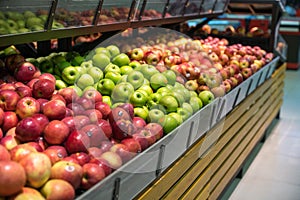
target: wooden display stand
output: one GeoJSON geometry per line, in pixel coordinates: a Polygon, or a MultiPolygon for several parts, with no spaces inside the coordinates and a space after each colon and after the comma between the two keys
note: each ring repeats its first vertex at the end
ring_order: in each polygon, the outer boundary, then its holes
{"type": "Polygon", "coordinates": [[[218,199],[227,186],[240,170],[248,156],[265,134],[265,132],[273,120],[278,114],[283,101],[283,92],[286,64],[282,64],[273,74],[272,77],[260,86],[235,108],[222,120],[218,123],[205,135],[201,138],[160,176],[134,199],[168,199],[172,200],[177,199],[218,199]]]}

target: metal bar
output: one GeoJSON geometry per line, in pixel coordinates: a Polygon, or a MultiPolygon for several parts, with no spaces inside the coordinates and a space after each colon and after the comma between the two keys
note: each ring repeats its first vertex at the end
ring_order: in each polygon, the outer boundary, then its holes
{"type": "Polygon", "coordinates": [[[162,18],[165,18],[165,16],[169,8],[170,2],[170,0],[167,0],[166,4],[164,8],[163,15],[162,13],[162,18]]]}
{"type": "Polygon", "coordinates": [[[95,11],[95,12],[92,24],[95,26],[98,25],[100,15],[101,15],[102,8],[104,0],[100,0],[95,11]]]}
{"type": "Polygon", "coordinates": [[[159,176],[162,170],[162,166],[163,162],[165,149],[165,145],[161,145],[160,148],[158,160],[156,172],[156,176],[159,176]]]}
{"type": "Polygon", "coordinates": [[[49,13],[48,14],[47,20],[44,26],[44,30],[47,30],[48,31],[52,29],[52,26],[55,14],[56,8],[57,8],[58,0],[52,0],[52,1],[49,13]]]}
{"type": "Polygon", "coordinates": [[[214,10],[218,1],[219,0],[215,0],[215,1],[212,8],[212,12],[214,12],[214,10]]]}
{"type": "Polygon", "coordinates": [[[184,9],[183,7],[181,15],[184,16],[186,9],[189,3],[189,0],[186,0],[184,5],[184,9]]]}
{"type": "Polygon", "coordinates": [[[147,3],[147,0],[144,0],[142,6],[140,10],[140,12],[138,20],[141,20],[144,13],[145,8],[147,3]]]}
{"type": "Polygon", "coordinates": [[[194,130],[194,121],[192,121],[190,125],[189,133],[188,138],[186,145],[186,149],[187,148],[190,146],[192,137],[192,134],[194,130]]]}
{"type": "Polygon", "coordinates": [[[129,10],[127,21],[129,21],[133,20],[133,14],[136,9],[137,0],[133,0],[131,4],[130,11],[129,10]]]}
{"type": "Polygon", "coordinates": [[[202,0],[202,1],[199,7],[199,15],[201,13],[203,4],[204,2],[204,0],[202,0]]]}
{"type": "Polygon", "coordinates": [[[114,183],[113,198],[111,199],[116,200],[120,199],[119,198],[119,196],[120,186],[121,178],[116,178],[114,183]]]}

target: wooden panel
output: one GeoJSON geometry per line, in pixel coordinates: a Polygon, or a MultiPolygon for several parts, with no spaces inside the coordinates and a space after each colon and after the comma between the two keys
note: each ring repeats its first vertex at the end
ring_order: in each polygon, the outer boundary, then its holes
{"type": "MultiPolygon", "coordinates": [[[[243,125],[249,123],[248,119],[256,115],[263,115],[271,121],[275,116],[270,117],[263,111],[259,111],[263,108],[264,110],[275,102],[269,101],[272,91],[282,92],[283,83],[286,65],[283,65],[273,73],[272,78],[268,79],[265,83],[260,86],[233,110],[226,118],[216,125],[203,137],[193,144],[189,150],[166,170],[163,174],[139,195],[134,199],[158,199],[156,198],[171,199],[185,198],[192,199],[197,198],[206,199],[207,191],[213,191],[213,197],[217,197],[230,180],[232,176],[226,175],[215,176],[215,180],[209,180],[210,176],[221,166],[220,171],[223,170],[222,163],[226,162],[226,157],[228,157],[238,144],[241,139],[245,136],[247,132],[254,132],[260,128],[255,125],[255,120],[248,125],[243,125]],[[238,138],[235,143],[230,143],[232,146],[227,147],[232,138],[238,138]],[[210,173],[207,170],[211,162],[213,164],[209,167],[210,173]],[[253,131],[251,125],[257,127],[253,131]],[[229,148],[225,151],[221,151],[225,147],[229,148]],[[207,149],[213,144],[213,148],[207,149]],[[221,179],[223,184],[220,183],[221,179]]],[[[235,171],[236,172],[237,168],[232,169],[232,165],[228,165],[228,172],[235,171]]],[[[240,158],[238,153],[235,158],[243,160],[246,156],[240,158]]],[[[243,149],[238,149],[240,154],[243,149]]],[[[264,124],[263,127],[267,126],[269,124],[264,124]]],[[[234,158],[229,163],[233,163],[234,158]]]]}
{"type": "Polygon", "coordinates": [[[204,188],[198,195],[198,196],[195,197],[196,200],[207,200],[209,197],[209,192],[210,184],[207,184],[204,188]]]}

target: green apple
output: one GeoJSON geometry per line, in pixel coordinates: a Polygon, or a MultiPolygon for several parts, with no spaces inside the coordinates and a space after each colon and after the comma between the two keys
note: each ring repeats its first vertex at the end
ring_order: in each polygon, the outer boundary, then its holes
{"type": "Polygon", "coordinates": [[[116,72],[120,74],[121,74],[120,66],[119,68],[117,65],[110,63],[105,67],[104,72],[105,73],[106,73],[110,71],[116,72]]]}
{"type": "Polygon", "coordinates": [[[179,106],[177,101],[176,98],[170,95],[165,95],[167,96],[163,96],[159,101],[159,104],[163,105],[165,108],[167,112],[168,113],[172,112],[176,112],[176,111],[179,106]]]}
{"type": "Polygon", "coordinates": [[[82,90],[83,90],[88,86],[93,86],[94,84],[94,80],[92,76],[88,74],[82,74],[76,81],[76,85],[82,90]]]}
{"type": "Polygon", "coordinates": [[[112,105],[111,97],[109,96],[102,96],[102,101],[107,104],[111,107],[112,105]]]}
{"type": "Polygon", "coordinates": [[[80,74],[81,75],[88,73],[87,72],[87,71],[84,67],[78,66],[74,66],[76,69],[80,74]]]}
{"type": "Polygon", "coordinates": [[[174,86],[172,86],[176,89],[186,89],[184,85],[178,82],[175,82],[174,86]]]}
{"type": "Polygon", "coordinates": [[[110,79],[116,84],[121,80],[122,76],[122,75],[117,72],[113,71],[109,71],[106,73],[105,74],[104,78],[109,79],[110,79]]]}
{"type": "Polygon", "coordinates": [[[190,99],[189,104],[192,106],[193,110],[194,113],[201,109],[203,106],[203,104],[201,100],[198,96],[192,96],[190,99]]]}
{"type": "Polygon", "coordinates": [[[171,116],[176,119],[178,125],[182,124],[183,122],[182,116],[178,113],[177,112],[173,112],[168,114],[170,116],[171,116]]]}
{"type": "Polygon", "coordinates": [[[26,58],[25,60],[28,62],[32,63],[33,65],[39,68],[39,61],[38,63],[37,59],[33,58],[26,58]]]}
{"type": "Polygon", "coordinates": [[[88,70],[89,68],[94,67],[93,65],[93,61],[91,60],[86,61],[82,62],[80,66],[83,67],[88,70]]]}
{"type": "Polygon", "coordinates": [[[147,122],[149,123],[153,122],[151,123],[159,123],[159,122],[163,117],[164,119],[165,114],[164,112],[158,109],[151,109],[148,113],[147,122]]]}
{"type": "Polygon", "coordinates": [[[69,62],[74,66],[78,66],[82,64],[83,61],[84,63],[84,58],[81,56],[76,56],[69,62]]]}
{"type": "Polygon", "coordinates": [[[91,90],[96,90],[95,85],[94,87],[95,83],[93,86],[88,86],[84,88],[83,92],[85,92],[91,90]]]}
{"type": "Polygon", "coordinates": [[[188,103],[184,102],[181,107],[185,110],[189,112],[191,116],[193,113],[193,107],[188,103]]]}
{"type": "Polygon", "coordinates": [[[27,17],[26,23],[26,27],[31,28],[35,27],[36,26],[42,26],[43,24],[43,23],[42,19],[41,19],[37,17],[29,17],[28,19],[27,17]]]}
{"type": "Polygon", "coordinates": [[[169,133],[177,127],[178,127],[179,124],[178,124],[177,120],[173,117],[169,115],[165,115],[163,119],[161,120],[160,124],[161,124],[163,128],[164,134],[168,134],[169,133]]]}
{"type": "Polygon", "coordinates": [[[184,99],[183,94],[177,91],[173,91],[172,93],[172,97],[173,95],[175,97],[177,101],[179,106],[182,106],[185,101],[185,97],[184,99]]]}
{"type": "Polygon", "coordinates": [[[190,91],[190,97],[198,97],[198,95],[196,91],[190,91]]]}
{"type": "Polygon", "coordinates": [[[151,100],[156,103],[160,103],[159,102],[162,97],[162,95],[161,94],[156,92],[156,93],[151,94],[150,97],[151,100]]]}
{"type": "Polygon", "coordinates": [[[154,93],[153,92],[153,91],[150,85],[143,84],[143,85],[138,88],[138,90],[140,90],[145,91],[148,96],[149,96],[154,93]]]}
{"type": "Polygon", "coordinates": [[[148,107],[142,106],[144,107],[135,107],[134,110],[134,116],[141,117],[142,119],[146,120],[148,116],[148,112],[149,112],[147,108],[148,107]]]}
{"type": "Polygon", "coordinates": [[[191,115],[191,113],[183,108],[179,107],[181,108],[177,108],[177,113],[181,116],[183,121],[187,120],[191,115]]]}
{"type": "Polygon", "coordinates": [[[214,96],[212,92],[207,90],[203,91],[202,90],[199,94],[199,98],[200,98],[203,104],[203,106],[204,106],[210,103],[214,100],[214,96]]]}
{"type": "Polygon", "coordinates": [[[98,82],[97,86],[97,90],[103,95],[111,95],[112,92],[115,86],[114,82],[110,79],[104,79],[106,78],[102,79],[98,82]]]}
{"type": "Polygon", "coordinates": [[[123,65],[125,66],[120,67],[120,71],[121,75],[123,75],[127,74],[132,71],[133,71],[133,68],[128,65],[123,65]]]}
{"type": "Polygon", "coordinates": [[[155,92],[161,94],[161,96],[164,96],[169,95],[174,93],[172,92],[174,91],[170,90],[170,88],[166,87],[162,87],[160,88],[155,92]]]}
{"type": "Polygon", "coordinates": [[[129,99],[132,94],[133,94],[134,90],[134,88],[130,83],[126,82],[122,82],[122,83],[116,85],[113,90],[111,96],[113,103],[122,102],[129,102],[129,99]]]}
{"type": "Polygon", "coordinates": [[[31,11],[24,11],[23,14],[24,18],[36,17],[35,13],[34,13],[31,11]]]}
{"type": "Polygon", "coordinates": [[[61,77],[55,74],[54,75],[55,79],[57,80],[61,80],[61,77]]]}
{"type": "Polygon", "coordinates": [[[182,89],[176,89],[176,92],[177,90],[180,94],[181,93],[185,100],[185,102],[189,102],[191,96],[190,91],[185,88],[180,88],[182,89]]]}
{"type": "Polygon", "coordinates": [[[104,47],[98,47],[94,50],[95,52],[95,54],[104,54],[110,58],[111,56],[111,55],[108,49],[104,47]]]}
{"type": "Polygon", "coordinates": [[[151,77],[155,74],[159,73],[159,71],[152,65],[146,64],[142,64],[140,68],[140,70],[143,74],[146,79],[150,80],[151,77]]]}
{"type": "MultiPolygon", "coordinates": [[[[58,73],[63,73],[62,72],[63,70],[68,67],[72,66],[69,62],[65,61],[63,61],[56,64],[56,65],[59,71],[58,73]]],[[[56,74],[58,75],[60,74],[56,74]]]]}
{"type": "Polygon", "coordinates": [[[168,80],[167,79],[163,74],[159,73],[155,73],[155,74],[151,76],[150,80],[150,84],[153,89],[156,90],[167,85],[168,84],[168,80]]]}
{"type": "Polygon", "coordinates": [[[71,66],[67,67],[62,71],[62,80],[68,84],[70,85],[74,84],[77,79],[79,78],[80,74],[75,67],[71,66]]]}
{"type": "Polygon", "coordinates": [[[135,90],[143,85],[144,81],[144,77],[142,73],[138,71],[134,70],[130,72],[127,77],[127,82],[131,83],[133,86],[135,90]]]}
{"type": "Polygon", "coordinates": [[[150,81],[149,83],[148,79],[144,78],[144,83],[142,84],[147,85],[151,86],[150,85],[150,81]]]}
{"type": "Polygon", "coordinates": [[[104,75],[102,70],[96,67],[91,67],[87,69],[87,73],[93,77],[95,83],[102,79],[103,79],[103,77],[104,75]]]}
{"type": "Polygon", "coordinates": [[[141,107],[147,104],[145,103],[148,101],[148,97],[142,92],[137,90],[138,91],[134,91],[132,95],[130,96],[129,101],[134,107],[141,107]]]}
{"type": "Polygon", "coordinates": [[[106,66],[110,63],[110,59],[106,54],[100,53],[99,54],[95,54],[92,58],[93,65],[101,69],[102,70],[104,70],[106,66]]]}
{"type": "Polygon", "coordinates": [[[66,61],[65,57],[64,56],[59,54],[54,54],[56,55],[51,56],[51,61],[56,64],[66,61]]]}
{"type": "Polygon", "coordinates": [[[122,75],[120,80],[119,80],[117,84],[121,83],[122,82],[127,82],[127,76],[129,75],[122,75]]]}
{"type": "Polygon", "coordinates": [[[44,59],[39,65],[39,69],[40,69],[42,73],[49,73],[53,74],[54,72],[54,65],[52,61],[48,59],[44,59]]]}
{"type": "Polygon", "coordinates": [[[55,86],[56,90],[62,89],[68,87],[66,83],[64,81],[60,80],[56,80],[55,86]]]}
{"type": "Polygon", "coordinates": [[[106,48],[109,52],[111,56],[111,58],[113,58],[118,55],[120,54],[120,52],[119,48],[115,45],[110,45],[106,47],[106,48]]]}
{"type": "Polygon", "coordinates": [[[112,63],[118,65],[120,67],[125,65],[129,65],[130,61],[129,56],[124,53],[120,53],[120,54],[116,56],[112,59],[112,63]]]}
{"type": "Polygon", "coordinates": [[[161,73],[167,78],[168,82],[168,84],[173,85],[175,84],[176,80],[176,75],[174,71],[172,70],[167,70],[161,73]]]}
{"type": "Polygon", "coordinates": [[[137,70],[140,71],[141,69],[141,63],[138,61],[131,61],[129,64],[129,65],[133,70],[137,70]]]}

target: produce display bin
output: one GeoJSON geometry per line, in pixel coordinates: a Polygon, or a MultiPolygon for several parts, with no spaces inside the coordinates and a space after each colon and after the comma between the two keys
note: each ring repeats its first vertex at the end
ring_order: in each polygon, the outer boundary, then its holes
{"type": "MultiPolygon", "coordinates": [[[[278,68],[279,56],[273,60],[224,96],[216,99],[194,114],[182,124],[162,138],[153,145],[135,157],[90,189],[78,194],[77,199],[148,199],[169,197],[183,197],[191,195],[208,198],[210,195],[214,198],[219,196],[225,185],[217,174],[222,172],[218,167],[214,168],[217,164],[211,165],[211,161],[221,155],[222,148],[217,148],[213,145],[225,145],[230,138],[224,139],[229,135],[235,137],[239,133],[239,129],[228,131],[230,126],[238,126],[239,119],[235,116],[236,112],[240,116],[244,115],[242,123],[249,118],[250,112],[257,108],[252,102],[258,102],[261,112],[267,110],[266,114],[262,113],[256,113],[258,117],[262,117],[267,121],[266,125],[258,124],[255,130],[260,134],[253,140],[255,144],[274,116],[275,111],[279,111],[281,102],[277,102],[275,109],[268,117],[270,104],[264,99],[270,97],[274,98],[275,91],[274,87],[280,85],[279,96],[282,92],[282,86],[284,66],[278,68]],[[191,175],[186,173],[196,169],[199,173],[188,182],[184,176],[191,177],[191,175]],[[176,181],[186,189],[180,191],[174,191],[178,187],[176,181]],[[198,193],[190,191],[200,185],[198,193]],[[157,188],[162,182],[164,182],[164,186],[157,188]],[[191,154],[193,155],[191,160],[187,160],[191,154]],[[167,180],[172,180],[168,185],[167,180]],[[250,105],[252,110],[248,111],[250,105]],[[233,122],[228,122],[233,118],[233,122]],[[175,168],[177,172],[172,171],[175,168]],[[222,140],[218,141],[221,136],[222,140]]],[[[110,34],[130,28],[146,26],[178,24],[187,20],[204,17],[214,17],[224,13],[230,0],[200,0],[180,1],[181,8],[172,13],[172,6],[177,5],[179,1],[175,0],[123,0],[114,1],[104,0],[90,0],[86,1],[78,0],[29,1],[31,2],[5,0],[0,2],[0,11],[23,12],[29,10],[35,13],[44,14],[45,20],[40,29],[30,29],[30,32],[20,33],[12,31],[0,35],[0,47],[15,44],[22,44],[36,41],[40,44],[51,39],[63,39],[75,36],[100,32],[110,34]],[[70,18],[63,18],[70,12],[77,16],[84,16],[86,21],[70,18]],[[120,16],[115,12],[121,12],[120,16]]],[[[235,158],[243,152],[237,148],[239,141],[236,141],[234,145],[227,148],[236,149],[235,158]]],[[[243,133],[250,141],[250,136],[246,136],[248,132],[255,136],[256,132],[249,129],[243,133]]],[[[234,173],[229,171],[225,180],[226,184],[234,173]]],[[[231,163],[236,171],[239,166],[231,163]]],[[[264,1],[273,4],[279,1],[264,1]]],[[[0,31],[4,28],[0,23],[0,31]]],[[[254,145],[247,147],[247,151],[254,145]]],[[[241,160],[246,159],[242,156],[241,160]]],[[[36,45],[43,48],[44,46],[36,45]]],[[[246,145],[245,141],[242,146],[246,145]]]]}

